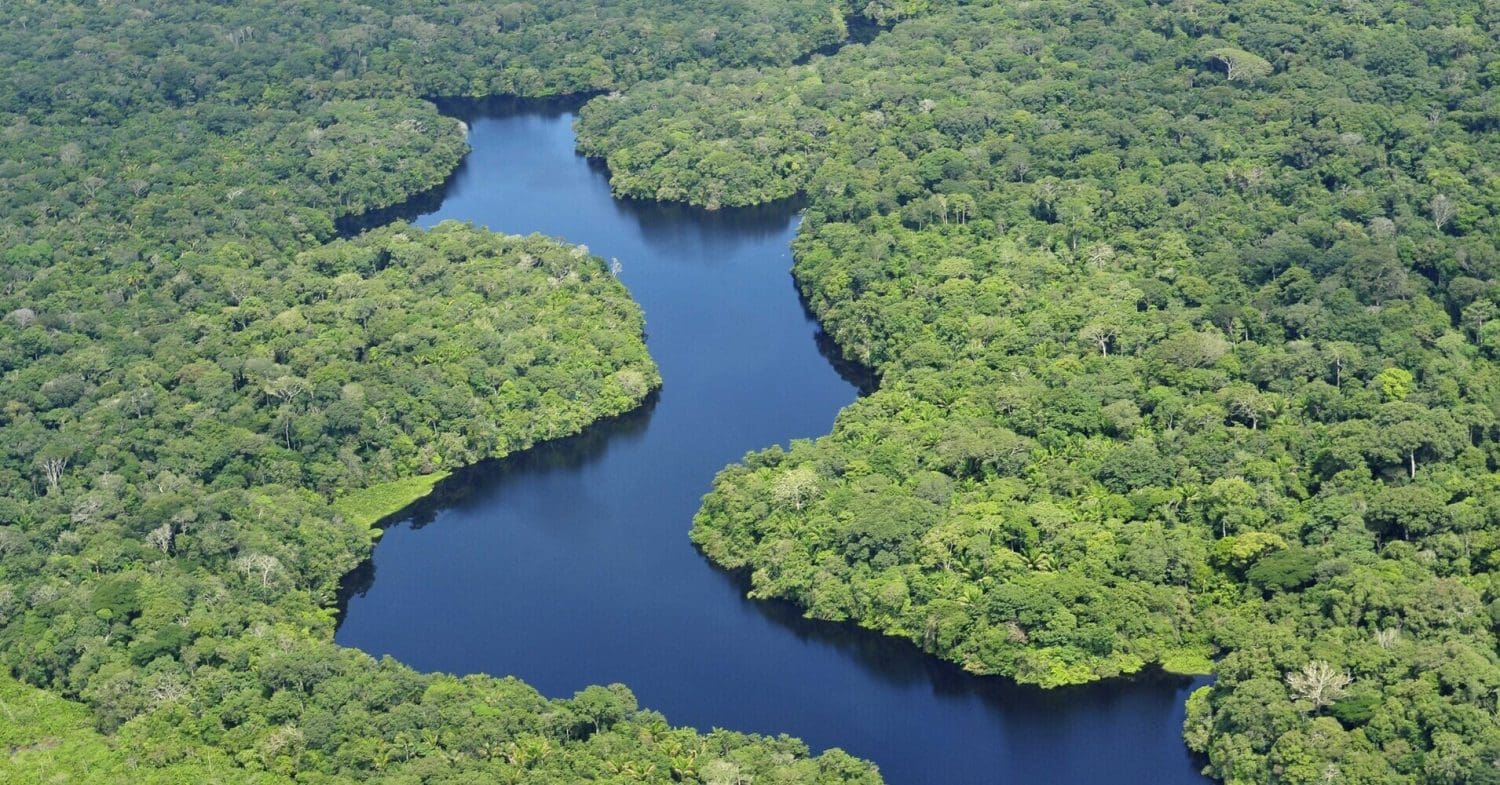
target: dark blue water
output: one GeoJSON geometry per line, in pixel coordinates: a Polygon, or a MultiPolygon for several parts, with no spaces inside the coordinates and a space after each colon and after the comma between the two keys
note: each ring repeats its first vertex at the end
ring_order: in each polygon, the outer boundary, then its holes
{"type": "Polygon", "coordinates": [[[358,576],[336,639],[377,655],[390,654],[418,669],[516,675],[552,696],[567,696],[589,684],[622,682],[674,724],[799,735],[815,749],[837,746],[876,762],[890,783],[1203,784],[1180,739],[1183,702],[1192,684],[1165,678],[1050,692],[969,676],[898,641],[842,626],[805,621],[785,604],[746,601],[739,580],[712,567],[687,540],[691,519],[717,470],[752,450],[828,432],[838,411],[858,394],[798,301],[789,272],[795,206],[716,213],[614,200],[602,171],[574,154],[570,111],[534,106],[470,120],[472,153],[422,225],[458,218],[509,233],[543,232],[620,260],[622,279],[646,311],[650,347],[666,381],[659,397],[639,412],[592,429],[582,436],[461,472],[389,527],[369,567],[358,576]]]}

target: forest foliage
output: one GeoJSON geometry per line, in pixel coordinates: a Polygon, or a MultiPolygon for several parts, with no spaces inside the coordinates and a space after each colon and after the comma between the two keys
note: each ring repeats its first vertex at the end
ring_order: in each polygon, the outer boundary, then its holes
{"type": "Polygon", "coordinates": [[[38,785],[73,782],[137,782],[143,785],[185,785],[210,782],[225,785],[286,785],[291,780],[264,772],[254,772],[238,767],[220,751],[203,746],[184,747],[182,759],[162,766],[146,765],[132,754],[130,738],[110,738],[96,731],[87,707],[4,677],[0,679],[0,749],[7,751],[0,759],[0,780],[13,785],[38,785]]]}
{"type": "Polygon", "coordinates": [[[465,153],[464,128],[423,98],[511,93],[534,96],[614,90],[679,67],[785,63],[845,36],[842,8],[823,2],[728,0],[697,4],[553,2],[64,2],[17,0],[0,30],[0,525],[0,664],[20,682],[0,678],[1,779],[42,782],[86,772],[92,781],[393,782],[877,782],[872,766],[835,751],[814,758],[800,741],[673,728],[616,684],[553,700],[512,679],[429,675],[332,644],[338,581],[370,554],[373,522],[448,470],[564,435],[637,406],[661,381],[644,347],[642,313],[599,259],[546,238],[505,236],[451,223],[425,231],[401,223],[340,239],[337,223],[442,185],[465,153]]]}
{"type": "Polygon", "coordinates": [[[881,374],[880,390],[842,412],[831,436],[751,455],[720,475],[695,524],[694,539],[718,564],[748,571],[754,596],[793,598],[815,619],[848,620],[910,640],[971,670],[1049,686],[1089,682],[1155,666],[1216,676],[1190,703],[1186,740],[1226,782],[1485,783],[1500,781],[1496,632],[1500,619],[1500,247],[1500,18],[1493,3],[1096,2],[936,4],[873,41],[795,65],[681,74],[589,103],[580,120],[581,148],[608,159],[618,193],[724,206],[805,193],[809,205],[796,245],[796,278],[811,308],[843,349],[881,374]]]}
{"type": "Polygon", "coordinates": [[[881,388],[843,413],[829,437],[753,455],[720,475],[692,535],[714,561],[749,571],[756,595],[792,597],[818,619],[849,620],[905,638],[973,670],[1045,685],[1080,683],[1156,667],[1215,674],[1188,702],[1185,740],[1228,783],[1493,783],[1499,781],[1500,431],[1500,15],[1482,0],[1030,3],[877,0],[858,8],[804,1],[642,2],[82,3],[22,1],[0,33],[0,382],[1,386],[0,657],[17,677],[81,700],[100,736],[57,730],[84,746],[128,738],[151,766],[217,764],[308,781],[875,781],[870,767],[835,751],[813,759],[799,742],[672,729],[615,685],[552,701],[511,679],[430,677],[332,645],[331,599],[338,578],[368,553],[369,527],[335,513],[342,493],[516,449],[634,405],[657,381],[639,340],[639,313],[596,261],[544,240],[400,226],[338,242],[334,222],[439,185],[462,154],[462,129],[421,97],[601,93],[581,114],[580,149],[607,160],[618,194],[724,207],[806,194],[794,273],[810,306],[842,348],[880,374],[881,388]],[[891,28],[871,43],[808,56],[844,37],[849,10],[891,28]]]}

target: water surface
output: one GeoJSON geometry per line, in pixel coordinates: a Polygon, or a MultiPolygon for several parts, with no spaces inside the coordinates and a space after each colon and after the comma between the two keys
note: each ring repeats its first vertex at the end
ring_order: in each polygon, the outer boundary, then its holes
{"type": "Polygon", "coordinates": [[[517,676],[551,696],[567,696],[587,685],[621,681],[674,724],[799,735],[816,750],[836,746],[877,762],[889,783],[1038,783],[1145,785],[1204,784],[1181,742],[1182,703],[1193,683],[1166,677],[1050,692],[970,676],[901,642],[843,626],[806,621],[785,604],[746,601],[741,580],[712,567],[687,540],[692,517],[717,470],[752,450],[828,433],[837,412],[857,396],[859,377],[843,365],[801,305],[788,272],[797,205],[714,212],[612,199],[603,169],[575,155],[570,106],[491,104],[469,120],[473,151],[419,225],[457,218],[508,233],[542,232],[620,261],[621,278],[646,312],[649,347],[666,381],[660,394],[640,410],[565,441],[460,472],[395,520],[366,568],[356,575],[336,640],[428,670],[517,676]]]}

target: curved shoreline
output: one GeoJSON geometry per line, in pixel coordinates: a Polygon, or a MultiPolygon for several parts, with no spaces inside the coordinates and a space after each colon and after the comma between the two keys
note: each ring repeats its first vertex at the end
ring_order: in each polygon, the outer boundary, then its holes
{"type": "MultiPolygon", "coordinates": [[[[390,495],[373,503],[355,520],[371,528],[372,539],[379,539],[385,529],[410,510],[429,501],[445,481],[482,469],[486,465],[518,458],[529,452],[564,444],[598,429],[653,408],[660,395],[661,387],[653,389],[632,409],[602,417],[574,432],[535,443],[473,463],[424,475],[404,477],[367,487],[340,497],[346,500],[363,494],[390,495]]],[[[767,597],[754,602],[780,602],[799,609],[810,622],[848,628],[915,646],[926,656],[980,678],[997,678],[1018,687],[1048,690],[1068,690],[1118,682],[1148,681],[1158,675],[1195,679],[1211,676],[1211,669],[1201,669],[1195,661],[1175,668],[1168,662],[1148,662],[1137,670],[1082,682],[1043,686],[1020,681],[1004,674],[972,672],[959,663],[920,648],[913,640],[853,621],[833,621],[806,616],[806,608],[788,597],[767,597]]],[[[554,117],[576,112],[603,93],[581,93],[539,98],[500,95],[480,98],[456,97],[426,97],[445,116],[460,120],[468,134],[472,120],[521,114],[554,117]]],[[[341,220],[358,220],[340,231],[356,234],[399,220],[407,220],[435,211],[469,162],[471,150],[467,151],[442,183],[395,204],[341,220]]],[[[848,356],[812,309],[794,267],[789,273],[804,313],[819,326],[818,347],[832,366],[859,389],[861,397],[879,390],[881,381],[877,371],[848,356]]],[[[612,194],[615,203],[679,211],[706,218],[764,210],[801,209],[806,197],[801,189],[791,197],[751,205],[712,209],[687,202],[653,200],[612,194]]],[[[357,586],[373,565],[373,555],[342,577],[338,609],[342,616],[350,593],[343,586],[357,586]]],[[[694,548],[715,569],[741,583],[741,591],[748,591],[749,568],[725,568],[695,544],[694,548]]],[[[612,182],[612,175],[604,158],[583,154],[574,150],[612,182]]],[[[876,37],[890,29],[872,25],[876,37]]],[[[838,46],[869,41],[849,38],[838,46]]],[[[553,241],[572,246],[567,240],[553,237],[553,241]]],[[[350,506],[366,506],[355,500],[350,506]]]]}
{"type": "MultiPolygon", "coordinates": [[[[753,310],[771,307],[764,283],[744,284],[745,268],[721,269],[708,236],[745,230],[746,263],[760,271],[749,279],[771,282],[776,305],[761,318],[736,329],[770,329],[753,343],[812,357],[822,374],[833,377],[826,334],[820,339],[787,269],[766,259],[790,259],[791,214],[747,230],[732,228],[740,209],[716,211],[623,200],[611,195],[598,164],[579,157],[568,124],[556,117],[506,117],[475,126],[487,134],[453,203],[424,223],[452,217],[511,231],[535,229],[625,259],[625,278],[649,319],[651,353],[662,369],[669,406],[624,421],[650,424],[631,436],[597,424],[569,440],[554,441],[463,469],[392,519],[380,554],[347,579],[338,643],[408,663],[423,671],[512,674],[550,695],[567,694],[582,684],[616,679],[629,685],[646,705],[685,725],[792,734],[820,749],[840,746],[881,763],[892,782],[917,781],[900,766],[932,759],[924,744],[905,745],[884,756],[861,733],[844,726],[842,698],[820,710],[806,705],[828,685],[844,679],[864,685],[853,692],[876,702],[897,700],[885,714],[930,715],[934,727],[952,726],[951,738],[977,739],[1016,723],[1095,722],[1129,736],[1135,723],[1151,737],[1148,756],[1170,773],[1188,756],[1180,741],[1181,701],[1198,681],[1153,671],[1083,687],[1050,690],[972,674],[903,640],[850,624],[809,620],[791,604],[747,599],[735,576],[706,560],[685,535],[685,523],[699,507],[696,488],[743,454],[797,434],[813,438],[829,433],[828,420],[813,427],[778,424],[776,411],[745,415],[752,436],[721,440],[718,429],[683,433],[685,395],[730,412],[701,381],[753,360],[714,350],[722,340],[717,327],[694,328],[699,310],[725,296],[753,310]],[[690,634],[697,642],[681,649],[711,658],[718,645],[712,633],[759,636],[737,647],[760,664],[720,672],[748,674],[785,656],[797,657],[756,709],[743,711],[738,687],[702,681],[692,670],[671,666],[673,686],[630,663],[654,657],[661,642],[690,634]],[[593,641],[609,640],[636,609],[655,608],[682,583],[682,570],[706,574],[681,599],[697,615],[751,616],[756,622],[731,621],[732,634],[716,627],[679,628],[680,607],[657,619],[635,618],[641,628],[602,655],[577,657],[556,643],[584,630],[593,641]],[[614,464],[681,464],[677,451],[718,453],[681,478],[641,486],[643,474],[614,464]],[[551,563],[609,597],[556,593],[552,576],[535,575],[538,565],[551,563]],[[620,527],[643,527],[630,554],[595,548],[601,536],[620,527]],[[635,583],[620,584],[619,560],[660,564],[665,573],[637,574],[635,583]],[[692,283],[675,280],[682,269],[684,245],[692,261],[692,283]],[[795,348],[782,325],[808,325],[795,348]],[[694,707],[679,698],[692,690],[706,698],[694,707]],[[658,494],[691,502],[641,502],[658,494]],[[603,604],[618,615],[598,619],[603,604]],[[579,507],[583,521],[561,513],[579,507]],[[415,534],[441,516],[443,525],[415,534]],[[584,488],[566,478],[587,477],[584,488]],[[557,155],[574,162],[559,169],[557,155]],[[647,525],[643,513],[665,525],[647,525]]],[[[1028,755],[1001,762],[993,750],[970,756],[957,769],[1026,772],[1038,762],[1028,755]]],[[[772,376],[776,385],[799,388],[800,373],[772,376]]],[[[757,407],[798,406],[798,394],[757,407]]],[[[845,383],[869,390],[870,383],[844,376],[845,383]]],[[[989,781],[971,774],[953,781],[989,781]]]]}

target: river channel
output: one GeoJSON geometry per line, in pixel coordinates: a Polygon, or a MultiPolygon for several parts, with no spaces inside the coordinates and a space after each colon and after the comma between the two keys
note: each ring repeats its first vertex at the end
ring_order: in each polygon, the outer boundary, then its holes
{"type": "Polygon", "coordinates": [[[665,379],[662,391],[641,410],[572,438],[457,473],[426,499],[393,518],[369,565],[354,576],[336,640],[425,670],[517,676],[550,696],[567,696],[587,685],[622,682],[675,725],[798,735],[815,750],[836,746],[876,762],[891,785],[994,783],[1085,785],[1203,785],[1180,737],[1183,700],[1198,682],[1162,676],[1049,692],[964,673],[901,642],[849,627],[808,621],[787,605],[746,600],[741,579],[711,566],[687,540],[692,518],[716,471],[752,450],[823,434],[867,382],[839,358],[800,303],[789,273],[797,204],[714,212],[614,199],[602,167],[575,155],[572,104],[494,103],[457,111],[470,125],[471,153],[443,191],[408,215],[419,226],[456,218],[507,233],[544,233],[619,261],[620,277],[646,312],[649,348],[665,379]]]}

